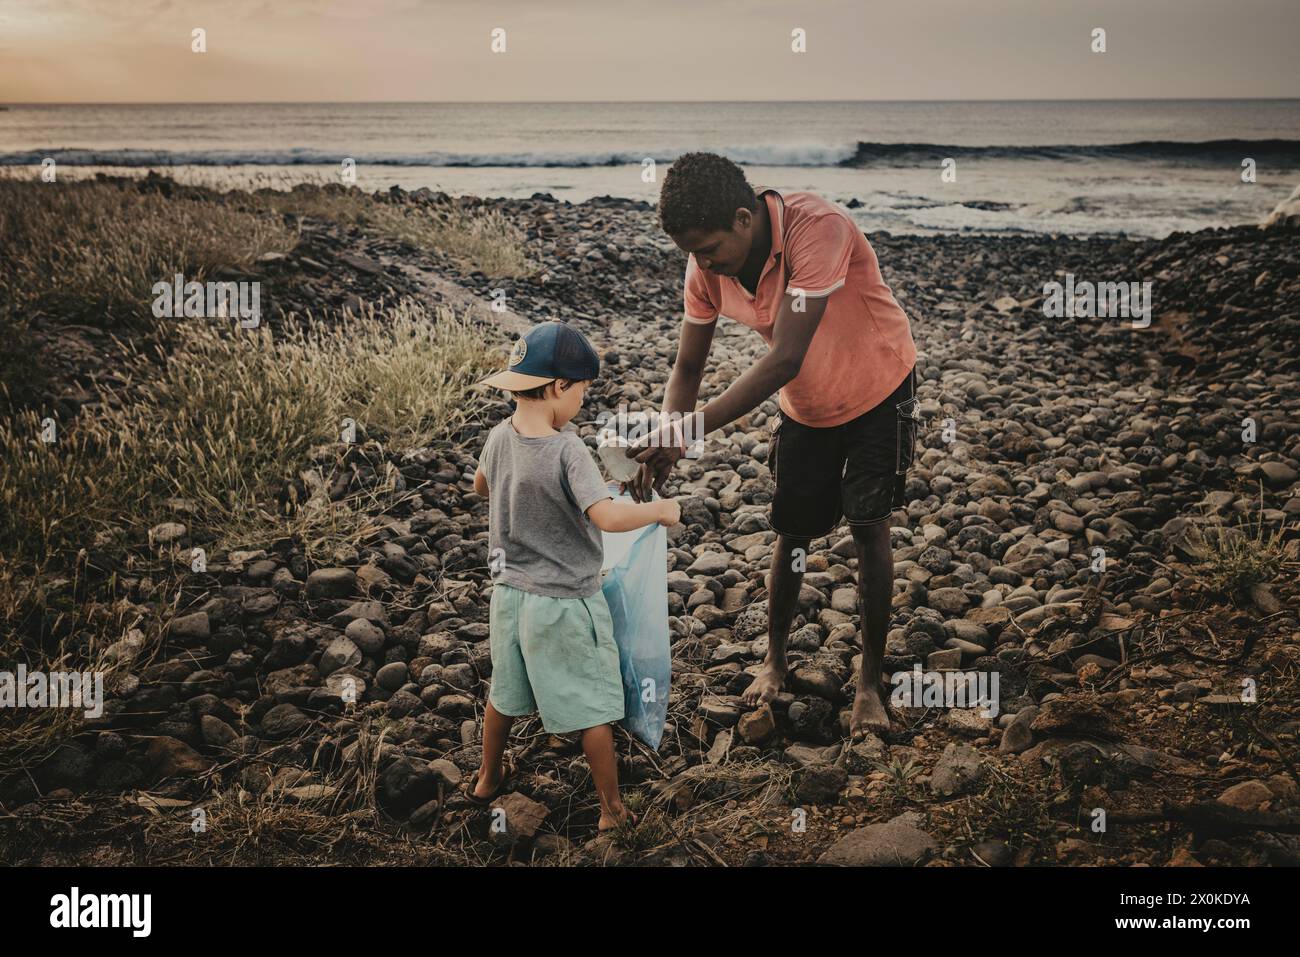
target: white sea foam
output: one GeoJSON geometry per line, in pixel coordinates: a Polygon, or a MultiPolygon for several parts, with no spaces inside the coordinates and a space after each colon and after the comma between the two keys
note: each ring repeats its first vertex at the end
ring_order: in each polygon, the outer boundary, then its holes
{"type": "Polygon", "coordinates": [[[141,176],[148,169],[162,169],[179,180],[223,187],[289,186],[302,181],[339,182],[342,162],[350,158],[360,189],[421,188],[489,197],[528,197],[540,192],[575,203],[606,194],[654,203],[668,162],[685,150],[719,151],[742,163],[752,183],[788,191],[809,189],[850,205],[855,219],[868,233],[1102,233],[1160,237],[1176,230],[1259,222],[1300,180],[1300,100],[950,103],[318,104],[96,105],[15,105],[0,114],[0,164],[38,172],[47,157],[58,165],[59,181],[107,172],[141,176]],[[1244,185],[1235,174],[1244,155],[1258,162],[1258,182],[1244,185]],[[955,160],[956,180],[940,179],[940,163],[955,160]],[[654,159],[656,176],[645,178],[645,158],[654,159]]]}

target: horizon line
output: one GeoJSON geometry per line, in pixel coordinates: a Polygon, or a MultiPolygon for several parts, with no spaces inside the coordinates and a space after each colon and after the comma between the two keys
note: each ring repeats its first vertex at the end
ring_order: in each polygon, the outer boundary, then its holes
{"type": "Polygon", "coordinates": [[[356,105],[465,105],[474,106],[497,105],[654,105],[709,104],[733,105],[748,104],[818,104],[833,103],[856,104],[895,104],[906,103],[929,104],[952,103],[1083,103],[1300,101],[1300,95],[1292,96],[1124,97],[1098,98],[968,98],[946,99],[844,99],[747,99],[583,100],[556,99],[540,100],[192,100],[151,101],[135,100],[107,101],[60,100],[38,101],[14,101],[0,100],[0,106],[163,106],[356,105]]]}

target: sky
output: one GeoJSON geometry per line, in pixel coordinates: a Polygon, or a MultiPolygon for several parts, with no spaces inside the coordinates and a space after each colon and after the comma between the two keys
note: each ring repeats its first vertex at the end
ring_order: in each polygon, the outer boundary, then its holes
{"type": "Polygon", "coordinates": [[[198,102],[760,100],[895,100],[1300,97],[1300,0],[810,0],[359,0],[0,0],[0,102],[198,102]],[[193,29],[206,30],[206,53],[191,51],[193,29]],[[1106,30],[1106,52],[1091,51],[1093,29],[1106,30]],[[791,51],[793,30],[804,30],[807,52],[791,51]],[[493,30],[504,30],[505,52],[492,52],[493,30]]]}

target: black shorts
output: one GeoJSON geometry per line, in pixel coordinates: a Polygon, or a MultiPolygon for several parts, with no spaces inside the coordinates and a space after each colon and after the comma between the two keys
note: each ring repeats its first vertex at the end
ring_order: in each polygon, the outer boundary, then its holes
{"type": "Polygon", "coordinates": [[[851,421],[831,428],[812,428],[778,412],[769,445],[768,462],[777,489],[768,516],[772,530],[791,538],[816,538],[829,534],[844,517],[850,526],[867,526],[887,521],[894,509],[905,507],[904,486],[913,461],[920,414],[915,393],[916,375],[913,369],[889,398],[851,421]]]}

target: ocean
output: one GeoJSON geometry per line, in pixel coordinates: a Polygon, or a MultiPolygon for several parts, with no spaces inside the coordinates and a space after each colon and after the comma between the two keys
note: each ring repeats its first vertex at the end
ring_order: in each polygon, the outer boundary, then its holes
{"type": "Polygon", "coordinates": [[[228,187],[339,181],[344,159],[354,160],[357,186],[369,190],[427,187],[455,194],[519,197],[542,193],[573,202],[606,194],[653,201],[671,159],[689,150],[721,151],[743,165],[755,186],[815,191],[847,205],[865,230],[906,234],[973,233],[1123,234],[1140,237],[1259,221],[1300,182],[1300,99],[1107,101],[502,103],[11,105],[0,111],[0,165],[39,174],[43,159],[53,158],[60,178],[157,169],[184,181],[228,187]],[[1253,160],[1254,182],[1242,182],[1245,160],[1253,160]]]}

